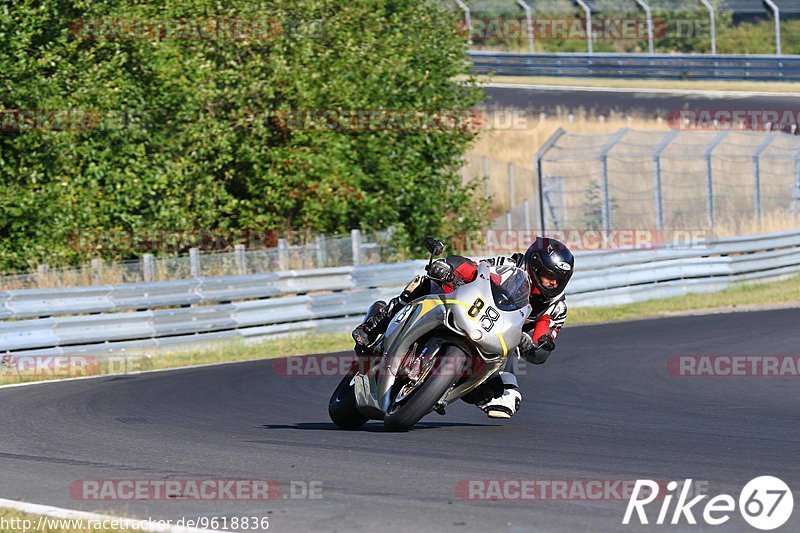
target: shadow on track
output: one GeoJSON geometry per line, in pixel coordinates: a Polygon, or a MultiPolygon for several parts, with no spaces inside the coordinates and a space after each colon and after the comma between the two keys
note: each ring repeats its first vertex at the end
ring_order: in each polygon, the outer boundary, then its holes
{"type": "MultiPolygon", "coordinates": [[[[360,429],[354,430],[347,430],[339,428],[334,423],[314,422],[309,423],[285,424],[265,424],[260,427],[268,430],[279,429],[286,429],[320,431],[346,431],[387,432],[381,422],[374,422],[368,423],[360,429]]],[[[449,422],[421,422],[413,427],[411,431],[418,430],[444,428],[451,427],[498,427],[498,424],[484,424],[449,422]]]]}

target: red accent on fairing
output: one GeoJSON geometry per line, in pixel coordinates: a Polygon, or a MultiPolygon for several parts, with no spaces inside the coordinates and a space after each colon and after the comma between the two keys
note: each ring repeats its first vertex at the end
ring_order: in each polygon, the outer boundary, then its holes
{"type": "Polygon", "coordinates": [[[495,273],[491,273],[490,276],[490,280],[492,284],[499,286],[502,282],[502,276],[500,275],[495,273]]]}
{"type": "Polygon", "coordinates": [[[536,341],[544,335],[550,334],[551,318],[549,314],[545,314],[537,321],[532,337],[533,340],[536,341]]]}

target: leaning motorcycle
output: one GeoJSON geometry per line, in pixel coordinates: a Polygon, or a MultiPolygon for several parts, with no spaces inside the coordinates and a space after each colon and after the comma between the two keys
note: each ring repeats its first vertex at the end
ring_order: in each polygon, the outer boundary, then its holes
{"type": "MultiPolygon", "coordinates": [[[[476,280],[459,286],[450,293],[439,292],[415,300],[402,309],[392,320],[385,333],[372,348],[371,355],[361,355],[352,369],[337,386],[329,402],[329,413],[333,422],[341,428],[358,429],[369,420],[383,420],[386,429],[392,431],[406,431],[431,412],[445,414],[446,407],[501,371],[510,355],[514,353],[521,339],[523,325],[531,312],[529,301],[530,279],[525,271],[514,266],[492,266],[485,262],[479,262],[476,280]]],[[[436,255],[441,254],[444,248],[441,242],[427,237],[425,243],[432,256],[426,271],[436,255]]]]}

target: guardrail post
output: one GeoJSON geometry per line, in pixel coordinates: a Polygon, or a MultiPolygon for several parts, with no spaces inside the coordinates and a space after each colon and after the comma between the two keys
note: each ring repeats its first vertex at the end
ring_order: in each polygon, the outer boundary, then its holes
{"type": "Polygon", "coordinates": [[[145,283],[153,282],[155,275],[155,265],[154,256],[151,254],[144,254],[142,257],[142,267],[143,279],[145,283]]]}
{"type": "Polygon", "coordinates": [[[190,272],[192,277],[197,278],[201,277],[202,273],[201,268],[201,264],[200,253],[198,248],[189,248],[189,254],[190,272]]]}
{"type": "Polygon", "coordinates": [[[716,225],[714,196],[713,189],[713,171],[712,160],[713,152],[716,148],[724,139],[728,135],[729,131],[724,131],[719,133],[709,145],[704,153],[706,168],[707,209],[707,213],[710,227],[714,229],[716,225]]]}
{"type": "Polygon", "coordinates": [[[767,138],[761,142],[753,154],[753,187],[754,213],[755,219],[760,226],[762,209],[761,200],[761,172],[760,161],[762,153],[767,149],[770,144],[775,138],[775,134],[768,134],[767,138]]]}
{"type": "Polygon", "coordinates": [[[238,274],[243,275],[247,273],[247,269],[245,251],[245,246],[242,244],[236,244],[234,247],[234,258],[236,267],[238,274]]]}
{"type": "Polygon", "coordinates": [[[661,159],[663,153],[669,145],[678,135],[679,131],[672,131],[657,145],[653,153],[654,175],[654,197],[655,203],[656,223],[658,230],[663,232],[664,228],[663,190],[661,159]]]}
{"type": "Polygon", "coordinates": [[[92,285],[102,285],[102,259],[96,258],[91,260],[92,280],[92,285]]]}
{"type": "Polygon", "coordinates": [[[318,264],[317,268],[321,268],[325,267],[328,261],[326,237],[321,234],[316,237],[317,260],[318,264]]]}
{"type": "Polygon", "coordinates": [[[711,51],[712,55],[716,55],[717,51],[716,27],[715,14],[715,9],[713,5],[707,0],[700,0],[703,5],[708,9],[710,18],[711,44],[711,51]]]}
{"type": "Polygon", "coordinates": [[[351,232],[351,239],[353,262],[353,266],[360,266],[362,257],[362,238],[361,231],[357,229],[353,229],[351,232]]]}
{"type": "Polygon", "coordinates": [[[775,21],[776,50],[776,55],[781,57],[782,53],[781,35],[780,18],[780,11],[779,7],[775,4],[773,0],[764,0],[767,5],[773,10],[775,21]]]}
{"type": "Polygon", "coordinates": [[[49,271],[49,266],[46,264],[38,264],[37,267],[37,279],[36,279],[38,287],[42,287],[46,284],[47,278],[49,271]]]}
{"type": "Polygon", "coordinates": [[[279,269],[283,271],[289,270],[290,267],[289,262],[289,252],[288,241],[284,238],[280,238],[278,241],[278,259],[279,269]]]}
{"type": "Polygon", "coordinates": [[[543,160],[546,155],[566,132],[563,128],[559,127],[551,136],[537,153],[534,160],[534,168],[536,169],[537,177],[538,197],[540,221],[540,230],[543,234],[546,230],[545,219],[544,192],[544,186],[543,160]]]}

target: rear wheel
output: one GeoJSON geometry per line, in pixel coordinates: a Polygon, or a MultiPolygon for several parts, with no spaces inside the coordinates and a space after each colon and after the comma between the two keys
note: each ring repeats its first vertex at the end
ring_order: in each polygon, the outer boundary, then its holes
{"type": "MultiPolygon", "coordinates": [[[[437,357],[430,371],[422,384],[398,401],[394,401],[384,419],[385,428],[390,431],[407,431],[426,415],[432,412],[437,403],[460,377],[466,365],[467,355],[459,348],[455,346],[448,346],[443,354],[437,357]]],[[[404,384],[398,383],[398,395],[404,384]]]]}
{"type": "Polygon", "coordinates": [[[353,382],[353,372],[349,372],[341,381],[333,393],[329,402],[329,415],[332,421],[339,427],[345,429],[357,429],[363,426],[369,420],[358,412],[355,396],[355,392],[353,382]]]}

